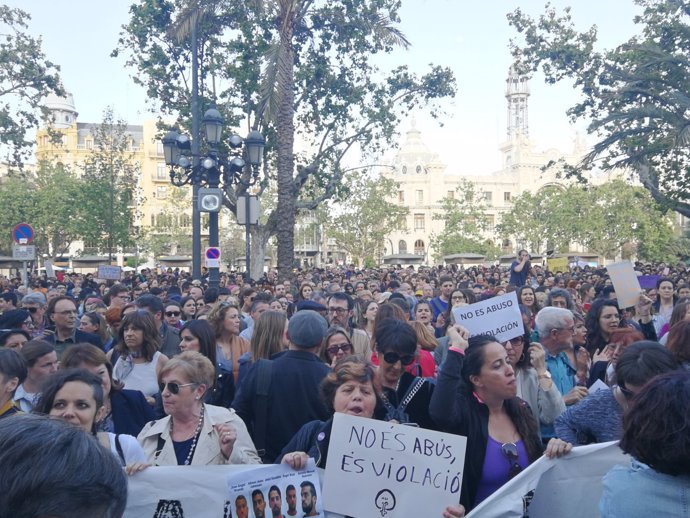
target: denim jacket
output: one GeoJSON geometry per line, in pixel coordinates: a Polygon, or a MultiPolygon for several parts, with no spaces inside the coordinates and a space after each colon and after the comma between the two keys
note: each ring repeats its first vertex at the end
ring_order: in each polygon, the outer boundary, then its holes
{"type": "Polygon", "coordinates": [[[599,510],[602,518],[647,518],[651,516],[658,516],[666,518],[687,518],[690,514],[690,476],[674,476],[658,472],[645,464],[633,459],[630,466],[616,466],[603,477],[603,491],[599,506],[599,510]]]}

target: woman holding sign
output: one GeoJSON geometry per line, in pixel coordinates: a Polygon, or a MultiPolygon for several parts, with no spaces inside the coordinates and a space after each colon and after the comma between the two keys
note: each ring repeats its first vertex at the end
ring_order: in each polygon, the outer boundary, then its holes
{"type": "MultiPolygon", "coordinates": [[[[366,418],[375,418],[375,413],[382,413],[382,401],[375,387],[376,381],[376,367],[370,362],[357,356],[347,356],[337,362],[333,370],[321,383],[321,394],[331,412],[339,412],[366,418]]],[[[318,468],[326,468],[328,450],[333,420],[326,421],[313,421],[303,426],[283,450],[277,461],[288,464],[295,470],[300,470],[305,468],[310,457],[314,459],[318,468]]],[[[444,511],[443,518],[463,518],[465,509],[461,506],[450,506],[444,511]]]]}
{"type": "MultiPolygon", "coordinates": [[[[517,380],[506,349],[490,335],[480,335],[468,339],[468,331],[458,325],[448,329],[451,342],[447,358],[441,369],[431,403],[430,414],[443,431],[454,433],[467,437],[468,443],[460,501],[467,510],[473,508],[542,454],[542,448],[536,421],[527,405],[517,397],[517,380]]],[[[545,454],[550,457],[559,456],[570,451],[573,445],[557,439],[552,439],[547,446],[545,454]]]]}

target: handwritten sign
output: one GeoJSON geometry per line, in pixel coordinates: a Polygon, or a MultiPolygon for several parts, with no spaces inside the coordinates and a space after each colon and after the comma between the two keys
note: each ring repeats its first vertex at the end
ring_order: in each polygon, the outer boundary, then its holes
{"type": "Polygon", "coordinates": [[[494,335],[500,343],[524,334],[524,328],[518,304],[516,291],[500,296],[491,298],[474,304],[456,307],[453,311],[455,322],[469,330],[471,336],[488,333],[494,335]]]}
{"type": "Polygon", "coordinates": [[[568,257],[561,257],[559,258],[555,258],[547,259],[547,267],[549,271],[553,273],[560,272],[568,272],[568,257]]]}
{"type": "Polygon", "coordinates": [[[626,261],[618,263],[614,263],[607,266],[607,271],[611,279],[616,295],[619,309],[624,309],[630,307],[635,306],[639,300],[641,289],[637,276],[630,261],[626,261]]]}
{"type": "Polygon", "coordinates": [[[296,471],[286,464],[266,466],[252,471],[234,474],[227,477],[227,484],[229,491],[229,503],[235,507],[236,514],[232,516],[243,516],[242,508],[254,508],[254,516],[323,516],[323,501],[321,495],[320,483],[314,460],[310,459],[305,470],[296,471]]]}
{"type": "Polygon", "coordinates": [[[97,278],[105,280],[121,280],[121,267],[117,266],[99,265],[98,268],[97,278]]]}
{"type": "Polygon", "coordinates": [[[465,437],[408,426],[336,413],[334,417],[323,489],[325,510],[350,516],[373,518],[405,518],[413,516],[441,516],[446,506],[459,504],[466,445],[465,437]]]}

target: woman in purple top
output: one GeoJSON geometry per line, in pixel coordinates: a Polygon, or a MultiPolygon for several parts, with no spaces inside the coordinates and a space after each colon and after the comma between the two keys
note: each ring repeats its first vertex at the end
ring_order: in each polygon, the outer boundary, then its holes
{"type": "MultiPolygon", "coordinates": [[[[467,448],[461,494],[461,503],[469,511],[541,455],[542,449],[536,419],[526,403],[517,397],[517,384],[515,374],[504,347],[491,335],[479,335],[467,340],[469,333],[459,325],[448,329],[451,345],[440,372],[430,406],[430,414],[442,431],[459,434],[467,437],[467,448]]],[[[561,455],[571,450],[572,445],[558,439],[552,439],[547,446],[545,454],[551,457],[561,455]]]]}

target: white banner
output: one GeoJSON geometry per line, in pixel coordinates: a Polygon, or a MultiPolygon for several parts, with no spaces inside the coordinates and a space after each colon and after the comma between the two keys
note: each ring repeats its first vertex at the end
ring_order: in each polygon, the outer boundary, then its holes
{"type": "Polygon", "coordinates": [[[458,505],[460,494],[466,445],[465,437],[409,426],[335,413],[328,452],[328,460],[323,488],[324,506],[327,510],[354,517],[371,518],[441,517],[446,505],[458,505]]]}
{"type": "Polygon", "coordinates": [[[471,336],[488,333],[494,335],[499,342],[505,342],[510,339],[524,334],[524,329],[516,292],[512,292],[501,296],[494,297],[474,304],[462,306],[453,309],[454,318],[456,323],[468,329],[471,336]]]}
{"type": "MultiPolygon", "coordinates": [[[[230,499],[227,483],[229,476],[237,476],[246,475],[248,481],[263,477],[264,470],[278,468],[277,466],[245,465],[234,465],[230,466],[179,466],[151,467],[129,478],[128,491],[128,500],[124,518],[238,518],[235,501],[230,499]]],[[[323,518],[343,518],[342,515],[325,512],[323,518]]],[[[248,504],[249,513],[248,517],[254,518],[251,499],[248,504]]],[[[323,478],[323,470],[318,469],[319,478],[323,478]]],[[[267,516],[271,515],[267,502],[267,516]]],[[[305,513],[297,513],[301,517],[305,513]]]]}
{"type": "Polygon", "coordinates": [[[559,459],[549,459],[542,457],[472,510],[467,518],[522,518],[528,509],[530,518],[596,518],[600,516],[598,506],[602,491],[602,477],[617,464],[629,464],[629,456],[623,454],[618,445],[618,441],[577,447],[567,455],[559,459]]]}

